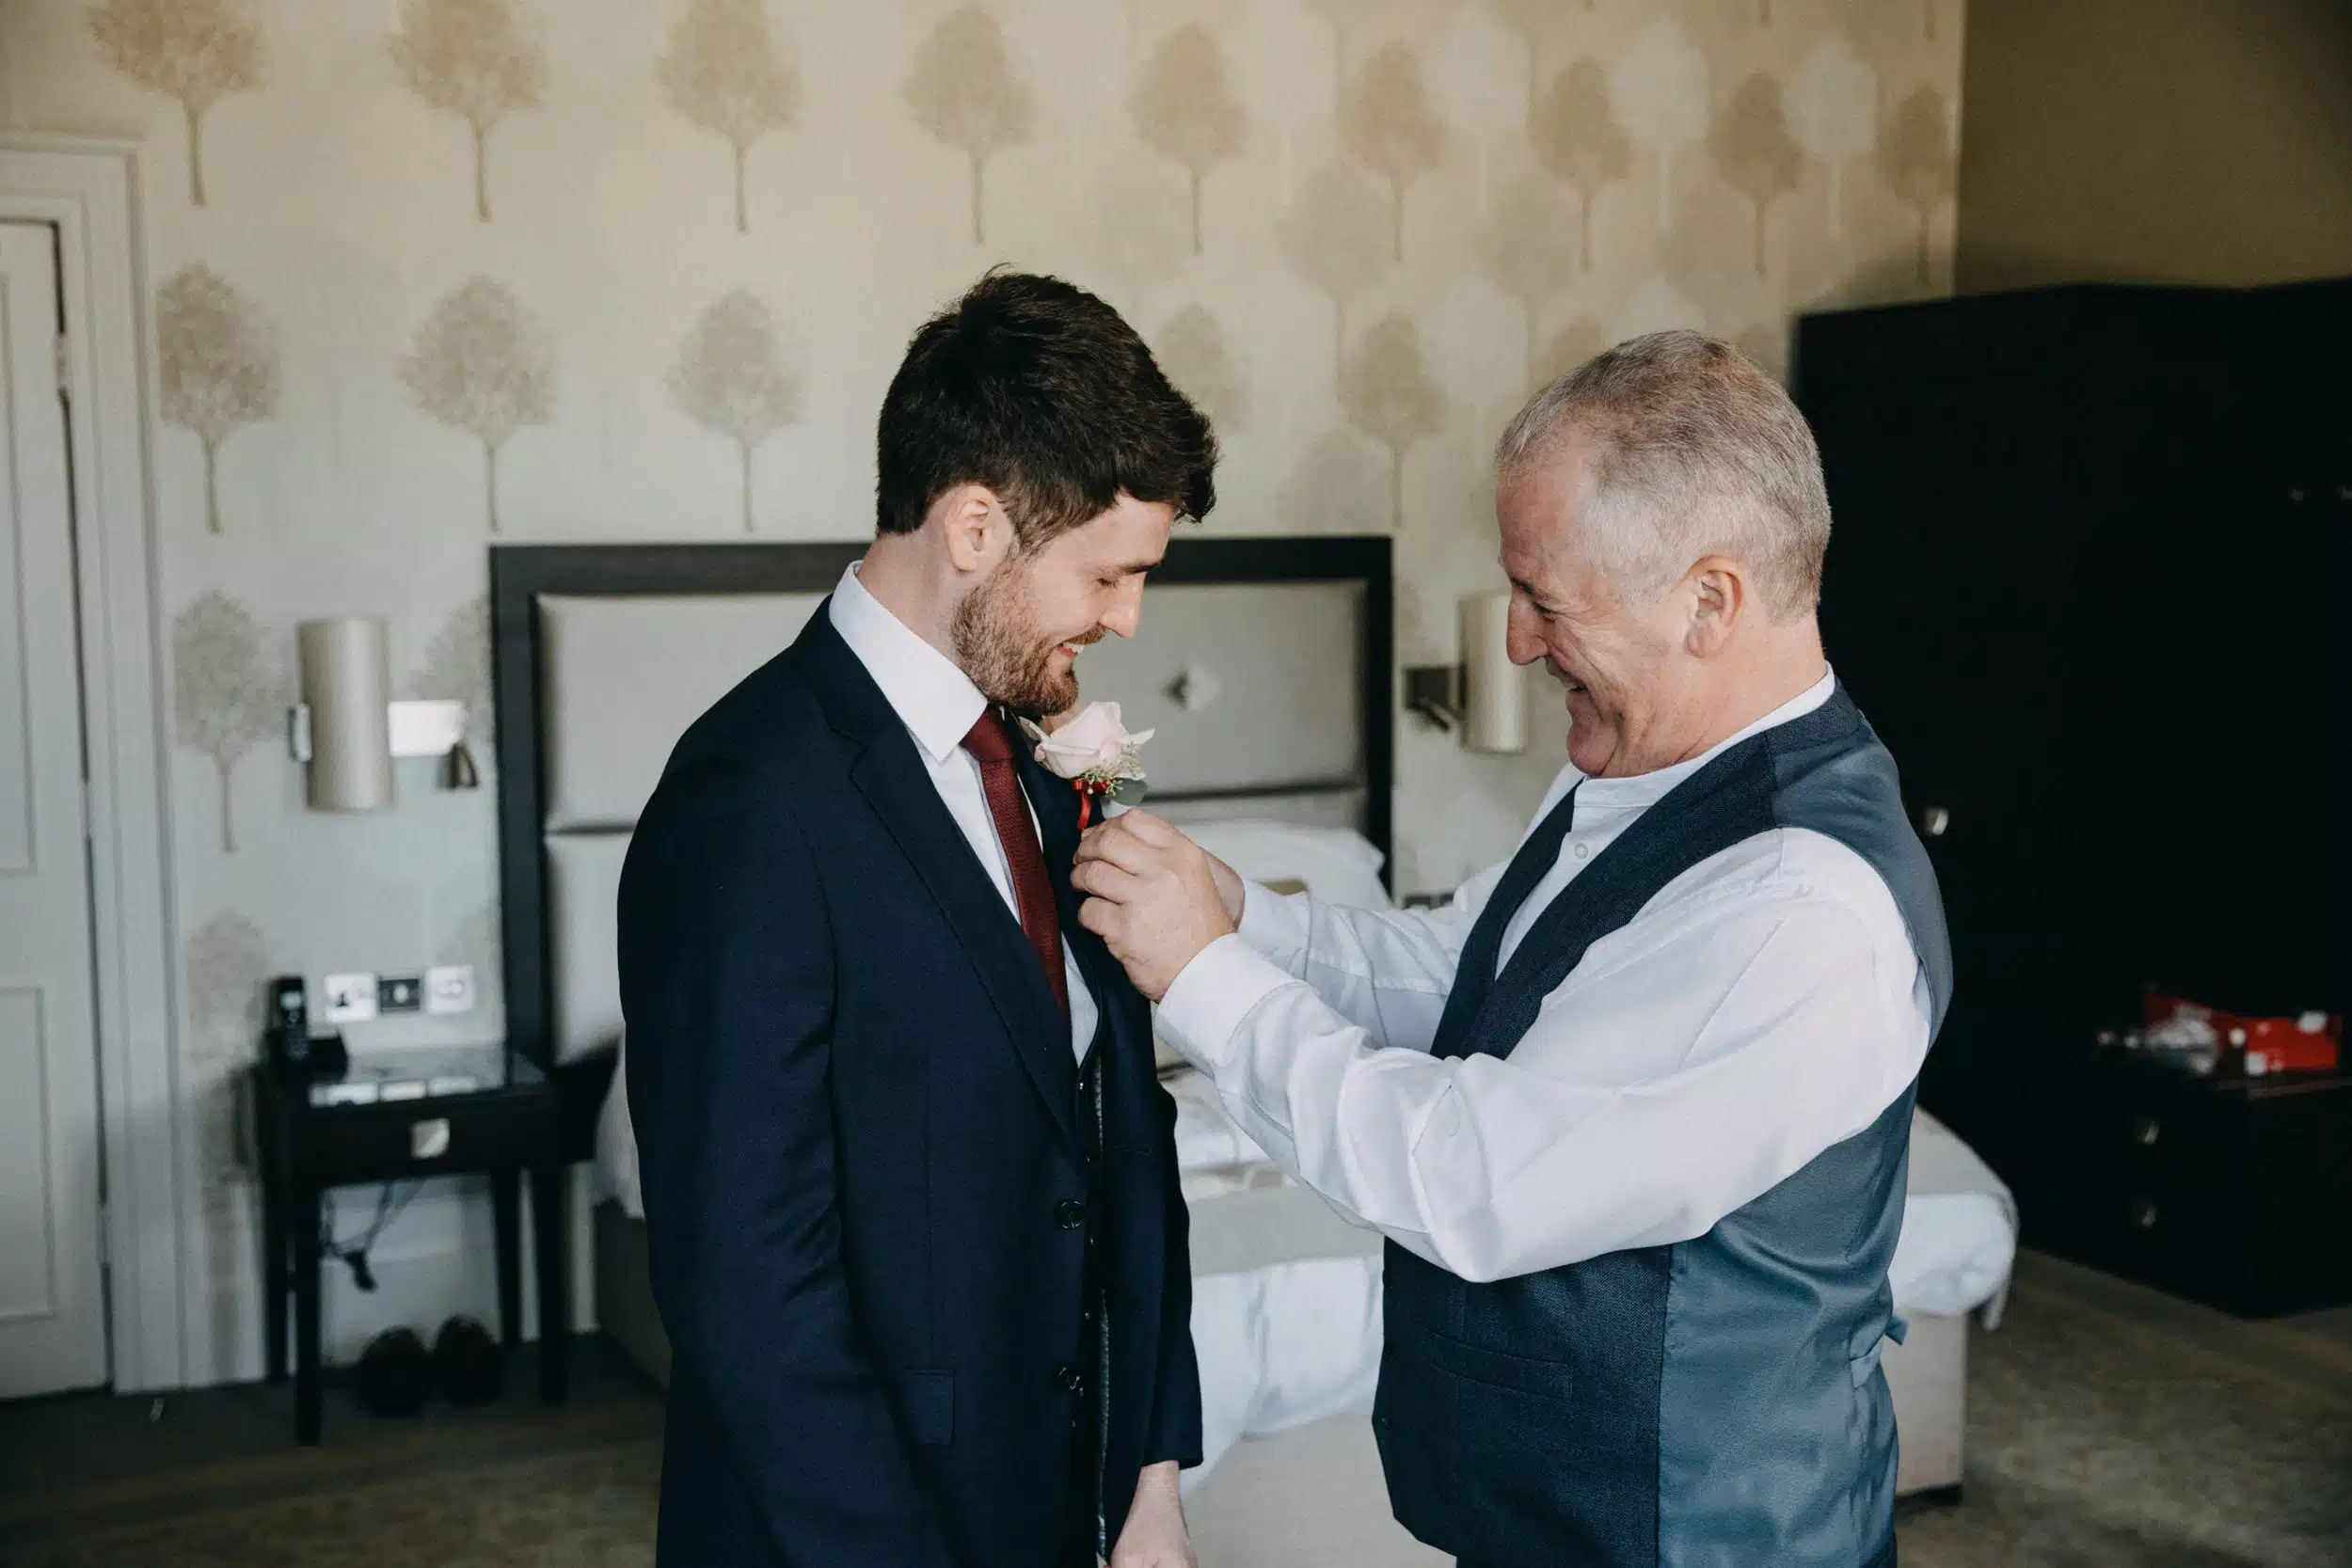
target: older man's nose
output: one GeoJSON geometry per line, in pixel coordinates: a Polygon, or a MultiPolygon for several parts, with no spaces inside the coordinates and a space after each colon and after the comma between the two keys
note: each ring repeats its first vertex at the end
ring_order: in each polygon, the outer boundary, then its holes
{"type": "Polygon", "coordinates": [[[1543,657],[1546,647],[1535,624],[1537,618],[1533,609],[1515,597],[1506,618],[1506,655],[1514,664],[1523,666],[1535,662],[1543,657]]]}

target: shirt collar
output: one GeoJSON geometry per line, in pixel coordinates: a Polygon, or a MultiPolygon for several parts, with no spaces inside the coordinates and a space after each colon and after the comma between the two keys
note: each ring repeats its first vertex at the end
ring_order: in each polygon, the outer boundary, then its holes
{"type": "Polygon", "coordinates": [[[913,736],[934,763],[945,763],[958,749],[989,705],[984,695],[951,659],[908,626],[861,584],[855,562],[843,574],[832,598],[831,624],[866,670],[913,736]]]}
{"type": "Polygon", "coordinates": [[[1642,808],[1653,803],[1727,750],[1762,732],[1792,721],[1826,705],[1836,689],[1835,671],[1826,669],[1820,679],[1802,693],[1694,758],[1646,773],[1620,778],[1584,778],[1570,765],[1553,792],[1554,800],[1567,787],[1580,786],[1579,807],[1642,808]]]}

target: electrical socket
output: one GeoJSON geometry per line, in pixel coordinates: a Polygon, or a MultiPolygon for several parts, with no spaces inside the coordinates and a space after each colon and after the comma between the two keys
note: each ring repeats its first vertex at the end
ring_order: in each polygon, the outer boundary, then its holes
{"type": "Polygon", "coordinates": [[[430,967],[424,976],[425,1011],[435,1014],[461,1013],[471,1010],[475,1005],[474,971],[469,964],[430,967]]]}
{"type": "Polygon", "coordinates": [[[382,1014],[419,1013],[423,1007],[423,984],[421,976],[414,974],[381,975],[378,982],[378,1005],[382,1014]]]}
{"type": "Polygon", "coordinates": [[[331,974],[324,977],[323,988],[326,1000],[325,1021],[331,1023],[365,1022],[378,1017],[378,988],[376,976],[371,973],[331,974]]]}

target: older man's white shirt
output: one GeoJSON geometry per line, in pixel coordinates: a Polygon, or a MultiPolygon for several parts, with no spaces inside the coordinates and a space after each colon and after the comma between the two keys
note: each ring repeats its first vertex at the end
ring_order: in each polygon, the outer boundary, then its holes
{"type": "MultiPolygon", "coordinates": [[[[1441,911],[1349,910],[1250,885],[1239,932],[1211,944],[1184,970],[1160,1005],[1160,1033],[1215,1081],[1230,1112],[1276,1161],[1346,1212],[1427,1259],[1473,1281],[1519,1275],[1613,1251],[1693,1238],[1875,1120],[1917,1075],[1931,1034],[1928,984],[1891,892],[1856,852],[1811,830],[1773,829],[1708,858],[1662,888],[1629,924],[1594,943],[1507,1058],[1429,1054],[1463,944],[1506,867],[1480,873],[1441,911]]],[[[1535,819],[1580,784],[1572,828],[1554,864],[1504,930],[1503,964],[1543,910],[1649,806],[1730,745],[1822,705],[1836,685],[1828,674],[1803,695],[1699,758],[1641,777],[1584,779],[1571,767],[1554,784],[1535,819]]]]}

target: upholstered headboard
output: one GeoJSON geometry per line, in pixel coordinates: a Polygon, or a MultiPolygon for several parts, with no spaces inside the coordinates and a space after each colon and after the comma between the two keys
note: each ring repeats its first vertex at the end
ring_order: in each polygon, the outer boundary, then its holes
{"type": "MultiPolygon", "coordinates": [[[[679,735],[707,705],[793,641],[864,544],[494,547],[491,559],[505,992],[510,1044],[547,1067],[606,1059],[622,1028],[613,957],[615,892],[630,832],[679,735]]],[[[1177,540],[1146,593],[1142,627],[1131,643],[1109,638],[1082,655],[1078,672],[1088,697],[1120,701],[1129,725],[1159,730],[1147,754],[1152,808],[1176,820],[1250,816],[1356,829],[1389,852],[1392,758],[1391,555],[1385,537],[1177,540]]],[[[607,1067],[577,1092],[599,1097],[607,1067]]]]}

